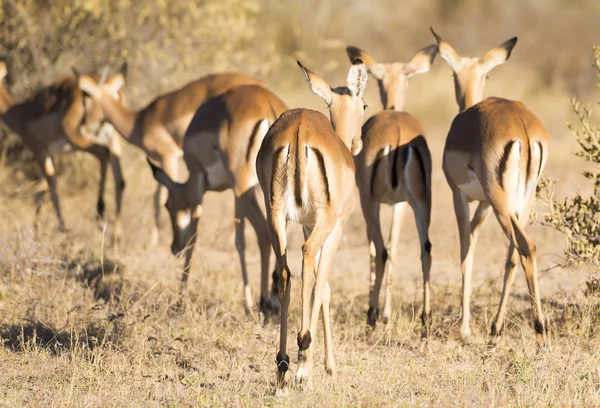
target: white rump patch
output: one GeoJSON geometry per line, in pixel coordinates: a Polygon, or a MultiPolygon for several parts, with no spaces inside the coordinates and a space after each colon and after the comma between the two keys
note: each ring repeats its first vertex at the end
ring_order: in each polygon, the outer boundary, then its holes
{"type": "Polygon", "coordinates": [[[472,169],[468,169],[469,180],[467,183],[459,184],[458,186],[461,191],[468,197],[473,200],[486,201],[487,199],[485,196],[482,186],[478,179],[476,174],[472,169]]]}

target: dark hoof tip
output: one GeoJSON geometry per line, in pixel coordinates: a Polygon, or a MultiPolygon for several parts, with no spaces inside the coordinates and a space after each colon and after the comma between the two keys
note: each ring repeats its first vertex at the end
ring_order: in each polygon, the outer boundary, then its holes
{"type": "Polygon", "coordinates": [[[374,328],[378,319],[379,315],[379,309],[374,308],[370,307],[367,314],[367,323],[370,327],[374,328]]]}

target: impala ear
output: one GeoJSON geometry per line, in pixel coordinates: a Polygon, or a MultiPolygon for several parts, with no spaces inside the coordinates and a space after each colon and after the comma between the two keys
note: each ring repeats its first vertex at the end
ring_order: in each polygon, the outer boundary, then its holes
{"type": "Polygon", "coordinates": [[[364,63],[360,59],[356,59],[353,64],[349,71],[347,79],[347,85],[353,97],[362,98],[367,85],[368,76],[367,75],[367,69],[364,63]]]}
{"type": "Polygon", "coordinates": [[[479,64],[482,70],[482,73],[486,74],[495,67],[505,62],[510,56],[513,49],[517,42],[517,37],[514,37],[502,43],[500,46],[494,48],[489,51],[480,59],[479,64]]]}
{"type": "Polygon", "coordinates": [[[117,96],[122,87],[124,86],[126,78],[125,74],[121,71],[109,78],[106,82],[105,87],[110,91],[113,96],[117,96]]]}
{"type": "Polygon", "coordinates": [[[441,58],[444,59],[454,72],[457,72],[460,68],[460,64],[461,58],[451,45],[445,41],[430,27],[432,33],[436,39],[437,44],[439,53],[441,58]]]}
{"type": "Polygon", "coordinates": [[[429,71],[434,61],[438,51],[438,46],[435,44],[433,44],[428,46],[421,49],[404,67],[404,74],[409,78],[417,74],[425,73],[429,71]]]}
{"type": "Polygon", "coordinates": [[[147,156],[147,161],[151,168],[154,177],[157,182],[164,186],[170,191],[174,190],[177,187],[178,183],[174,182],[166,173],[163,169],[153,164],[151,160],[147,156]]]}
{"type": "Polygon", "coordinates": [[[297,62],[309,85],[312,91],[323,99],[324,99],[328,106],[332,101],[332,89],[323,79],[306,68],[298,61],[297,62]]]}
{"type": "Polygon", "coordinates": [[[346,47],[346,52],[349,58],[351,63],[358,59],[362,60],[366,67],[368,72],[374,77],[379,80],[383,79],[385,73],[385,69],[384,65],[376,62],[371,56],[361,49],[357,47],[351,46],[346,47]]]}
{"type": "Polygon", "coordinates": [[[101,96],[101,91],[99,86],[95,83],[93,79],[86,75],[81,75],[77,74],[78,76],[78,86],[85,94],[89,95],[95,99],[99,99],[101,96]]]}

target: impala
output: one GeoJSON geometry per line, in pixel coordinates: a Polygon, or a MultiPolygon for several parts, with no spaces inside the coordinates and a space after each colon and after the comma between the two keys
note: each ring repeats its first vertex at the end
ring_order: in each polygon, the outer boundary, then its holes
{"type": "MultiPolygon", "coordinates": [[[[124,63],[119,71],[101,86],[93,78],[87,77],[80,79],[79,84],[84,92],[98,102],[108,122],[112,124],[127,141],[143,150],[149,157],[157,162],[172,179],[178,179],[178,163],[183,154],[182,149],[185,133],[197,109],[207,100],[239,85],[252,84],[260,84],[256,79],[239,73],[226,73],[210,75],[190,83],[178,90],[159,96],[143,109],[137,112],[133,111],[125,106],[120,99],[115,98],[116,93],[124,84],[128,67],[124,63]]],[[[160,208],[167,200],[167,190],[159,184],[155,196],[155,222],[150,240],[153,245],[157,243],[160,224],[160,208]]],[[[82,128],[88,129],[85,123],[82,128]]]]}
{"type": "Polygon", "coordinates": [[[432,30],[437,42],[440,55],[448,64],[453,71],[457,103],[460,109],[451,126],[445,145],[443,159],[443,169],[452,192],[460,239],[461,267],[463,279],[461,338],[468,344],[470,337],[470,307],[471,277],[474,253],[480,227],[493,210],[500,225],[509,240],[502,296],[498,311],[491,328],[490,344],[496,344],[504,327],[507,302],[519,258],[525,274],[532,306],[537,344],[546,347],[546,335],[537,280],[536,247],[524,230],[535,196],[536,186],[548,156],[549,135],[543,124],[523,103],[496,97],[483,98],[483,91],[489,71],[509,58],[517,38],[512,38],[478,58],[460,57],[450,45],[432,30]],[[471,220],[469,212],[470,201],[478,201],[478,206],[471,220]]]}
{"type": "MultiPolygon", "coordinates": [[[[1,84],[0,99],[1,119],[12,131],[19,135],[25,145],[32,151],[36,161],[41,167],[50,191],[51,198],[61,229],[65,228],[56,187],[55,169],[51,155],[59,147],[67,143],[76,148],[94,155],[100,162],[100,181],[97,205],[97,214],[102,217],[105,209],[104,192],[109,161],[112,168],[116,192],[116,217],[114,231],[114,244],[117,249],[120,235],[120,217],[123,192],[125,185],[122,175],[119,158],[121,151],[119,140],[112,127],[103,126],[102,114],[98,106],[84,96],[78,86],[74,75],[59,80],[40,90],[21,103],[15,103],[1,84]],[[89,131],[81,131],[80,125],[85,120],[89,125],[89,131]],[[105,137],[96,137],[100,132],[105,133],[105,137]]],[[[2,79],[6,73],[6,67],[3,63],[0,68],[2,79]]],[[[98,74],[94,74],[90,77],[102,80],[98,74]]],[[[40,208],[39,204],[35,215],[39,213],[40,208]]]]}
{"type": "Polygon", "coordinates": [[[388,274],[382,318],[384,323],[389,322],[391,311],[391,267],[394,262],[402,220],[408,203],[414,211],[421,247],[421,257],[424,287],[423,285],[422,339],[427,339],[430,323],[430,291],[431,245],[428,234],[431,209],[431,156],[421,125],[411,114],[403,112],[409,78],[417,74],[428,72],[437,52],[437,45],[431,45],[422,49],[407,63],[378,63],[363,50],[351,46],[346,49],[351,62],[358,58],[364,62],[369,73],[377,79],[384,110],[371,117],[362,128],[363,149],[355,159],[358,185],[363,213],[367,227],[367,233],[371,251],[371,285],[369,307],[367,318],[368,324],[375,327],[379,312],[379,295],[384,275],[388,274]],[[393,205],[393,212],[388,246],[386,250],[381,229],[380,208],[382,203],[393,205]]]}
{"type": "Polygon", "coordinates": [[[335,372],[329,312],[330,290],[327,278],[342,234],[342,228],[353,210],[355,189],[355,164],[352,156],[361,150],[360,127],[365,107],[362,97],[367,83],[367,72],[363,63],[358,59],[350,69],[346,86],[333,89],[322,79],[298,63],[313,92],[325,100],[329,108],[331,123],[324,114],[308,109],[294,109],[284,112],[268,131],[257,157],[257,168],[259,181],[264,193],[270,239],[277,259],[279,301],[281,306],[280,348],[276,358],[278,368],[277,379],[277,391],[282,392],[286,372],[289,366],[289,358],[286,352],[288,311],[291,286],[291,273],[287,263],[286,224],[290,220],[303,225],[305,240],[303,251],[301,300],[302,304],[301,330],[298,335],[298,353],[299,367],[295,379],[297,385],[310,381],[312,369],[311,341],[316,332],[319,312],[322,306],[325,347],[325,369],[330,375],[335,372]],[[313,275],[317,278],[313,288],[313,299],[311,311],[311,286],[313,275]]]}
{"type": "Polygon", "coordinates": [[[247,218],[256,233],[261,255],[261,287],[260,310],[266,315],[278,311],[279,307],[275,283],[270,300],[268,282],[270,247],[266,221],[256,197],[258,185],[256,170],[256,157],[261,143],[269,127],[287,107],[278,97],[261,85],[243,85],[226,92],[207,102],[199,108],[190,125],[183,142],[184,160],[191,175],[185,183],[177,183],[170,178],[165,171],[149,162],[156,180],[168,189],[168,199],[166,205],[170,215],[173,232],[172,250],[174,254],[184,251],[186,256],[182,286],[187,281],[193,249],[197,238],[197,228],[202,209],[204,192],[232,189],[235,195],[236,245],[240,259],[244,288],[245,308],[252,311],[253,305],[247,274],[245,260],[244,222],[247,218]]]}

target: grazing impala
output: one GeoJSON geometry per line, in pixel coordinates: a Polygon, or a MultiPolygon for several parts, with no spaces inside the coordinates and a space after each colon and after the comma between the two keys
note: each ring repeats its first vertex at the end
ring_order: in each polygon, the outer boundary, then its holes
{"type": "Polygon", "coordinates": [[[244,287],[245,305],[247,311],[252,310],[253,304],[246,269],[245,256],[244,225],[246,217],[256,232],[261,257],[261,287],[260,310],[266,315],[279,309],[275,283],[269,300],[268,275],[269,270],[270,246],[266,220],[256,198],[258,183],[256,172],[256,158],[258,150],[269,127],[287,107],[278,97],[261,85],[243,85],[226,92],[208,101],[199,108],[190,125],[183,142],[184,160],[191,175],[185,183],[177,183],[170,178],[165,171],[151,164],[154,176],[159,183],[167,187],[169,194],[166,205],[171,218],[173,233],[172,250],[174,254],[184,251],[186,256],[182,286],[187,282],[193,249],[197,238],[197,228],[202,209],[203,197],[206,191],[221,191],[232,188],[235,196],[236,244],[240,259],[244,287]]]}
{"type": "MultiPolygon", "coordinates": [[[[55,149],[68,142],[76,148],[92,154],[99,160],[101,174],[97,206],[97,214],[102,217],[105,209],[104,194],[107,171],[110,162],[115,182],[116,196],[116,217],[114,230],[115,246],[117,246],[120,233],[120,216],[123,190],[125,185],[122,175],[119,157],[121,150],[119,140],[112,127],[103,125],[102,114],[98,107],[79,90],[75,76],[70,76],[57,81],[39,91],[23,102],[14,104],[11,97],[1,84],[0,99],[1,119],[11,130],[20,136],[24,144],[33,152],[35,159],[40,166],[47,182],[51,198],[61,229],[65,227],[56,189],[55,170],[51,155],[55,149]],[[84,120],[90,124],[88,133],[80,131],[80,125],[84,120]],[[106,132],[106,138],[95,137],[100,131],[106,132]]],[[[1,69],[3,78],[7,70],[3,62],[1,69]]],[[[100,74],[90,76],[101,81],[100,74]]],[[[37,213],[40,208],[38,203],[37,213]]]]}
{"type": "Polygon", "coordinates": [[[465,343],[469,341],[470,296],[473,259],[480,226],[493,210],[504,232],[510,241],[505,268],[503,292],[497,315],[492,325],[490,344],[495,344],[503,329],[507,302],[519,258],[525,274],[530,296],[538,346],[546,346],[546,335],[537,280],[536,247],[524,230],[535,196],[536,186],[548,156],[549,135],[540,120],[521,102],[492,97],[483,100],[483,92],[488,72],[508,59],[517,40],[516,36],[492,49],[481,58],[460,57],[450,45],[432,30],[438,45],[440,56],[448,63],[454,74],[456,98],[460,111],[452,123],[446,142],[443,159],[443,170],[453,193],[454,206],[459,229],[461,253],[461,267],[463,276],[461,337],[465,343]],[[471,221],[468,207],[470,201],[478,201],[478,206],[471,221]]]}
{"type": "Polygon", "coordinates": [[[389,321],[391,310],[391,265],[394,261],[403,215],[408,203],[414,212],[421,245],[421,257],[424,285],[423,290],[422,339],[427,339],[430,323],[430,290],[429,277],[431,264],[429,230],[431,206],[431,157],[422,127],[412,115],[403,111],[409,79],[416,74],[428,72],[437,52],[437,45],[431,45],[422,49],[407,63],[378,63],[364,51],[352,46],[347,48],[348,57],[353,61],[358,58],[364,61],[369,73],[377,79],[384,110],[371,117],[362,127],[363,150],[355,159],[358,185],[371,253],[371,285],[368,317],[368,324],[374,327],[379,313],[379,296],[384,274],[387,273],[387,279],[384,308],[382,316],[385,324],[389,321]],[[393,211],[388,248],[386,249],[381,229],[380,216],[381,203],[393,205],[393,211]]]}
{"type": "Polygon", "coordinates": [[[289,358],[286,352],[288,310],[290,299],[291,273],[287,263],[286,224],[290,220],[303,225],[306,240],[303,246],[302,283],[301,297],[302,301],[301,329],[298,335],[298,351],[299,368],[296,375],[297,385],[310,380],[312,369],[312,357],[311,340],[315,335],[319,312],[323,307],[323,324],[325,343],[325,369],[330,374],[335,373],[329,312],[330,290],[327,278],[341,235],[343,226],[353,210],[355,189],[355,164],[352,156],[361,150],[360,127],[365,107],[362,97],[367,83],[367,72],[363,63],[357,60],[351,68],[347,80],[347,86],[333,89],[322,79],[299,64],[313,92],[323,98],[329,107],[331,122],[321,113],[306,109],[294,109],[284,112],[270,128],[258,154],[257,161],[258,178],[264,193],[270,238],[276,257],[279,274],[278,288],[281,311],[280,346],[276,359],[278,365],[277,384],[278,392],[282,391],[286,372],[289,366],[289,358]],[[310,308],[311,296],[311,286],[313,275],[317,278],[313,288],[312,312],[310,308]]]}
{"type": "MultiPolygon", "coordinates": [[[[115,92],[123,86],[128,68],[124,63],[119,72],[101,87],[92,77],[81,77],[79,83],[81,89],[99,103],[107,119],[127,141],[140,148],[151,158],[156,161],[172,179],[177,179],[178,162],[182,155],[182,148],[185,133],[197,109],[207,100],[239,85],[260,84],[256,79],[240,73],[226,73],[209,75],[191,83],[180,89],[157,97],[145,108],[138,112],[131,111],[119,99],[114,98],[115,92]]],[[[160,218],[160,207],[167,201],[166,189],[159,184],[155,196],[155,223],[151,240],[152,244],[157,244],[160,218]]]]}

